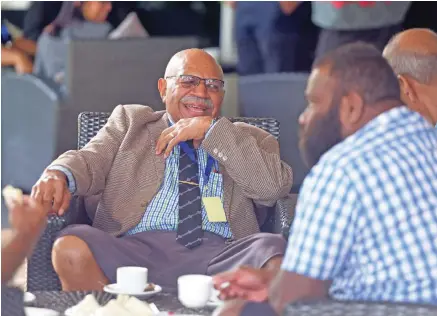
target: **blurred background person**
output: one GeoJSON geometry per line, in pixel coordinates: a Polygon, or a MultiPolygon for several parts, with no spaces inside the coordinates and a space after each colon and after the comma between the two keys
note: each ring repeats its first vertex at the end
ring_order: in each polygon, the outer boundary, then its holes
{"type": "Polygon", "coordinates": [[[62,5],[61,9],[53,22],[45,27],[43,34],[38,38],[36,56],[33,74],[46,78],[53,79],[58,83],[62,81],[67,60],[67,49],[68,41],[72,39],[103,39],[107,37],[109,33],[113,28],[107,19],[112,7],[111,1],[95,1],[73,2],[65,1],[62,5]]]}
{"type": "MultiPolygon", "coordinates": [[[[28,9],[23,22],[23,36],[28,39],[32,40],[36,42],[46,26],[52,23],[56,19],[60,12],[64,1],[33,1],[28,9]]],[[[107,19],[108,23],[115,29],[126,17],[130,12],[135,11],[137,5],[137,1],[111,1],[112,9],[109,13],[107,19]]],[[[71,2],[70,0],[65,2],[71,2]]]]}
{"type": "Polygon", "coordinates": [[[236,16],[236,40],[238,52],[238,57],[237,71],[239,75],[248,75],[262,73],[290,72],[297,71],[309,71],[312,61],[317,38],[317,30],[311,21],[311,2],[279,1],[235,1],[228,4],[235,8],[236,16]]]}
{"type": "Polygon", "coordinates": [[[31,73],[33,66],[33,58],[35,54],[36,50],[36,45],[34,41],[21,37],[14,39],[13,38],[6,24],[1,24],[1,41],[2,45],[1,50],[1,63],[2,67],[11,67],[18,73],[31,73]]]}
{"type": "Polygon", "coordinates": [[[357,41],[363,41],[374,45],[382,51],[384,47],[393,35],[402,30],[402,24],[404,20],[411,3],[410,1],[312,1],[312,21],[321,29],[316,51],[316,56],[320,56],[343,45],[357,41]]]}
{"type": "Polygon", "coordinates": [[[433,125],[437,127],[437,34],[429,29],[417,28],[419,29],[410,29],[395,35],[387,45],[382,54],[388,61],[398,78],[401,89],[401,99],[409,108],[419,113],[429,121],[433,125]]]}

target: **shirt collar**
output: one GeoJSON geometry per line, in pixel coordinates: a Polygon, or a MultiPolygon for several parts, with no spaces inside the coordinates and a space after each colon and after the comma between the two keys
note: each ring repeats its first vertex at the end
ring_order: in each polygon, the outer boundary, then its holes
{"type": "Polygon", "coordinates": [[[169,121],[169,125],[171,126],[175,124],[175,123],[170,114],[167,112],[167,116],[169,121]]]}

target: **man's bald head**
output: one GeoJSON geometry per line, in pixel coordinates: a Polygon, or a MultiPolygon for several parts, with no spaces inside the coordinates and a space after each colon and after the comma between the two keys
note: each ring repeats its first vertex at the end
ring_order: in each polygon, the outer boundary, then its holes
{"type": "Polygon", "coordinates": [[[224,85],[222,68],[212,56],[203,50],[199,49],[188,49],[176,53],[170,60],[166,68],[164,78],[160,78],[158,82],[158,88],[162,99],[166,106],[167,112],[174,122],[184,118],[190,118],[198,116],[209,116],[216,117],[220,114],[220,109],[224,96],[224,85]]]}
{"type": "Polygon", "coordinates": [[[170,60],[166,68],[165,73],[165,77],[180,75],[187,69],[197,69],[208,72],[214,74],[214,78],[210,79],[223,79],[223,71],[221,67],[213,57],[208,53],[201,49],[194,48],[190,49],[183,50],[175,54],[170,60]]]}
{"type": "Polygon", "coordinates": [[[387,45],[384,50],[383,55],[388,61],[397,75],[407,75],[422,83],[428,84],[437,73],[437,34],[429,29],[421,29],[409,29],[394,36],[387,45]]]}
{"type": "Polygon", "coordinates": [[[420,113],[433,124],[437,124],[437,34],[430,30],[426,29],[409,29],[394,36],[387,45],[383,52],[383,56],[387,59],[397,76],[401,87],[401,97],[405,104],[411,109],[420,113]]]}

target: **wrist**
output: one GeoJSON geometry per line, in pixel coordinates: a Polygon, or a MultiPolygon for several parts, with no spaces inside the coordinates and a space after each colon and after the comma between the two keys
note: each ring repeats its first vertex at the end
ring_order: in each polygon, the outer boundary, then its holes
{"type": "Polygon", "coordinates": [[[66,174],[63,172],[59,170],[53,169],[47,169],[44,173],[43,178],[46,177],[53,177],[59,179],[61,179],[67,183],[68,179],[66,174]]]}
{"type": "Polygon", "coordinates": [[[13,240],[17,243],[24,245],[27,245],[27,247],[21,247],[25,249],[22,249],[27,252],[27,250],[33,248],[34,244],[38,241],[40,236],[44,230],[45,226],[44,224],[44,226],[34,227],[24,229],[18,228],[13,228],[13,240]]]}

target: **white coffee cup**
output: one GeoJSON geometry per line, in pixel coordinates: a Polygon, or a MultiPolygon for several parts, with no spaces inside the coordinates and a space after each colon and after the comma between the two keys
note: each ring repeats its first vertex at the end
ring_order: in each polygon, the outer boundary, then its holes
{"type": "Polygon", "coordinates": [[[212,293],[213,285],[212,277],[205,275],[185,275],[178,278],[178,296],[179,300],[185,307],[190,308],[200,308],[205,306],[210,298],[212,293]]]}
{"type": "Polygon", "coordinates": [[[117,269],[117,287],[122,291],[126,293],[142,293],[146,287],[148,283],[148,269],[143,267],[132,267],[129,266],[125,267],[121,267],[117,269]]]}

